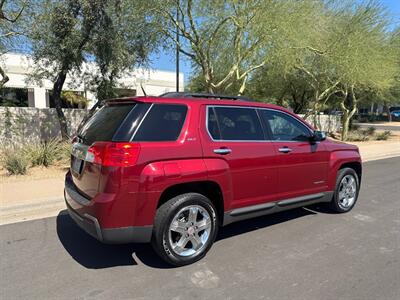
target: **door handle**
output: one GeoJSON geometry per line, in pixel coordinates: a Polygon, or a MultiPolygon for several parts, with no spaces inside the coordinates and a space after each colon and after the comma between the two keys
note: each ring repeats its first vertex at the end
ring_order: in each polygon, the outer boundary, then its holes
{"type": "Polygon", "coordinates": [[[227,148],[220,148],[218,149],[214,149],[213,152],[217,154],[225,155],[231,153],[232,151],[231,149],[227,148]]]}
{"type": "Polygon", "coordinates": [[[287,147],[282,147],[284,148],[279,148],[279,152],[284,153],[289,153],[293,150],[287,147]]]}

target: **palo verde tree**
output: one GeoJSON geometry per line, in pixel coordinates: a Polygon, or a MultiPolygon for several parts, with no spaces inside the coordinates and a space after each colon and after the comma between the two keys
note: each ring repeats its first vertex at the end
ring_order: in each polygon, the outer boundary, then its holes
{"type": "MultiPolygon", "coordinates": [[[[318,126],[317,117],[318,113],[328,107],[338,106],[343,112],[343,122],[342,139],[346,139],[350,121],[356,112],[360,101],[364,101],[367,96],[383,94],[393,83],[398,66],[396,62],[396,52],[387,31],[388,19],[385,13],[385,9],[377,2],[331,1],[317,8],[314,15],[316,27],[309,26],[305,27],[304,36],[306,43],[299,47],[295,45],[280,49],[280,59],[271,62],[269,66],[260,74],[264,80],[264,85],[266,80],[273,82],[279,81],[275,76],[282,79],[282,95],[286,96],[294,91],[308,99],[306,105],[314,114],[314,125],[318,126]]],[[[262,79],[253,81],[260,87],[263,83],[262,79]]]]}
{"type": "Polygon", "coordinates": [[[340,107],[343,112],[342,123],[342,140],[346,140],[349,128],[350,121],[356,112],[359,104],[366,96],[372,93],[381,93],[387,90],[392,84],[398,69],[396,52],[390,42],[390,37],[388,34],[388,20],[385,9],[379,3],[373,2],[355,4],[352,9],[342,11],[340,18],[337,18],[333,35],[333,40],[338,42],[334,44],[336,51],[325,57],[336,73],[336,79],[339,83],[337,87],[338,93],[335,94],[338,98],[340,107]]]}
{"type": "Polygon", "coordinates": [[[308,11],[313,5],[314,1],[263,1],[257,0],[243,1],[233,0],[225,1],[221,0],[213,1],[178,1],[171,0],[167,1],[153,1],[153,8],[155,25],[173,46],[178,46],[179,51],[189,58],[193,65],[196,78],[202,81],[206,90],[211,93],[230,91],[237,94],[243,94],[247,83],[254,71],[264,66],[273,54],[278,54],[280,48],[288,47],[286,41],[297,35],[304,23],[308,23],[304,19],[309,17],[308,11]],[[175,16],[178,9],[179,19],[175,16]]]}

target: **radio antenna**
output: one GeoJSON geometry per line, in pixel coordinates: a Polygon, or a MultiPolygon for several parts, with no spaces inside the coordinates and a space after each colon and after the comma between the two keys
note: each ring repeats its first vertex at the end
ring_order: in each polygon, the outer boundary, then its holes
{"type": "Polygon", "coordinates": [[[146,96],[147,98],[147,95],[144,88],[143,87],[142,83],[141,81],[140,86],[142,91],[145,97],[146,96]]]}

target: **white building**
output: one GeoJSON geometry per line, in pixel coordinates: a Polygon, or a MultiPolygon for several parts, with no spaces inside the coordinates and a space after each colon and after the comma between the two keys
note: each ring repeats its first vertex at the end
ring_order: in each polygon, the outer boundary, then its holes
{"type": "MultiPolygon", "coordinates": [[[[27,101],[22,99],[27,106],[41,108],[52,107],[51,98],[51,92],[54,84],[48,80],[43,80],[40,84],[27,79],[33,71],[33,61],[29,56],[18,54],[6,54],[1,57],[0,62],[10,80],[6,83],[0,96],[4,99],[8,97],[16,97],[27,98],[27,101]]],[[[163,93],[176,90],[176,72],[156,70],[150,70],[141,68],[137,68],[133,70],[125,73],[118,81],[118,91],[125,96],[143,96],[142,85],[147,95],[159,95],[163,93]]],[[[64,85],[63,91],[73,91],[85,96],[89,101],[89,107],[95,102],[95,95],[88,90],[83,82],[82,78],[78,78],[68,76],[64,85]]],[[[94,63],[87,63],[82,66],[82,72],[96,72],[94,63]]],[[[182,92],[184,88],[184,82],[183,73],[180,73],[180,82],[179,87],[182,92]]]]}

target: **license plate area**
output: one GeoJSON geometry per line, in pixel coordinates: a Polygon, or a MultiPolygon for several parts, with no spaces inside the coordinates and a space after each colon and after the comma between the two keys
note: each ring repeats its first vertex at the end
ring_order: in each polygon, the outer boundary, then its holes
{"type": "Polygon", "coordinates": [[[74,156],[72,156],[71,166],[71,170],[75,173],[79,175],[81,174],[83,165],[83,160],[80,159],[74,156]]]}

